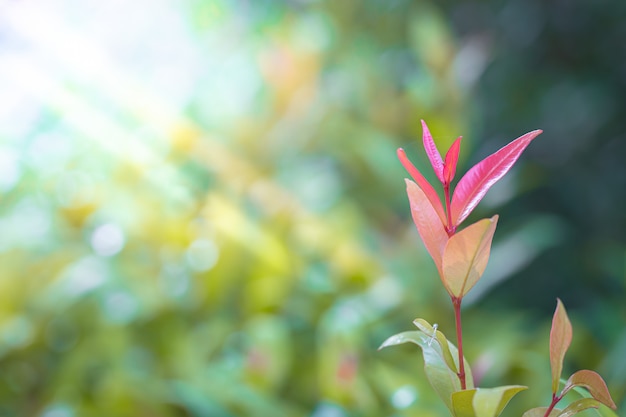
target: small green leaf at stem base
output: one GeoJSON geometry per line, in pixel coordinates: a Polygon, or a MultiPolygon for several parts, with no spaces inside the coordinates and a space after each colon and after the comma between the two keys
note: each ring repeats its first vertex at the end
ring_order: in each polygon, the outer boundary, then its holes
{"type": "Polygon", "coordinates": [[[565,354],[569,347],[572,339],[572,327],[564,306],[560,299],[557,299],[557,306],[553,318],[550,336],[550,361],[552,373],[552,393],[556,394],[558,390],[560,377],[562,372],[563,361],[565,354]]]}

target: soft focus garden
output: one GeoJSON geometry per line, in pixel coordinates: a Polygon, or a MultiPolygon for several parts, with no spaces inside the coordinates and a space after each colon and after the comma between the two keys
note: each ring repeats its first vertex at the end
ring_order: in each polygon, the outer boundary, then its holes
{"type": "MultiPolygon", "coordinates": [[[[605,380],[619,415],[626,415],[626,30],[626,2],[615,0],[469,0],[288,0],[167,0],[105,1],[38,0],[0,3],[0,417],[435,417],[451,415],[427,379],[420,347],[404,345],[377,350],[391,335],[414,329],[413,319],[424,318],[422,348],[437,346],[437,328],[455,344],[455,314],[427,240],[416,227],[404,180],[411,177],[395,154],[399,147],[432,185],[441,174],[431,169],[434,148],[423,150],[423,119],[442,155],[462,135],[455,181],[472,166],[528,131],[544,130],[467,217],[467,225],[499,215],[484,276],[463,297],[463,351],[478,387],[522,384],[530,388],[516,395],[501,416],[519,417],[529,408],[551,405],[554,316],[563,330],[565,310],[555,310],[558,297],[566,307],[574,333],[562,366],[564,379],[581,368],[597,371],[605,380]]],[[[616,416],[606,407],[582,411],[579,416],[616,416]]]]}

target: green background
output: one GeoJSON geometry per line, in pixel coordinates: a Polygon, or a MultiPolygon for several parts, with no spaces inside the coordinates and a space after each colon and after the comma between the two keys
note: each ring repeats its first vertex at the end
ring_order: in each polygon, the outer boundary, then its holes
{"type": "Polygon", "coordinates": [[[563,300],[574,326],[574,340],[565,362],[565,373],[587,368],[603,374],[622,415],[626,410],[626,132],[626,3],[614,0],[411,1],[407,0],[329,1],[55,1],[5,2],[0,12],[0,416],[82,417],[233,416],[445,416],[447,412],[424,378],[420,350],[413,345],[376,350],[389,335],[411,328],[416,316],[428,320],[453,339],[454,328],[451,305],[413,225],[404,188],[405,173],[394,153],[400,146],[429,179],[435,179],[421,145],[420,119],[426,120],[441,151],[463,134],[458,174],[524,132],[544,129],[510,173],[490,191],[468,221],[500,214],[491,260],[483,280],[468,294],[464,309],[465,349],[481,387],[523,383],[531,388],[514,399],[503,416],[520,416],[525,409],[550,403],[549,328],[557,297],[563,300]]]}

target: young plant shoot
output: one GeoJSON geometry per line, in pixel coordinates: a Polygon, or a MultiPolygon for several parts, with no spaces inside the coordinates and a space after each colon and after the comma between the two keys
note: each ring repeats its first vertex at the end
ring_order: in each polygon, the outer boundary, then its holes
{"type": "MultiPolygon", "coordinates": [[[[475,388],[468,362],[463,355],[463,337],[461,315],[462,300],[483,275],[489,259],[492,242],[499,216],[480,220],[462,229],[458,229],[492,186],[508,172],[526,148],[543,131],[535,130],[521,136],[475,165],[462,177],[452,191],[451,185],[455,176],[462,137],[457,138],[442,158],[426,124],[422,120],[424,148],[437,178],[443,189],[443,204],[435,189],[409,160],[401,147],[396,153],[413,180],[405,179],[413,221],[426,249],[434,261],[441,280],[451,299],[455,317],[457,347],[453,345],[437,327],[422,319],[413,321],[419,330],[400,333],[387,339],[380,348],[407,342],[415,343],[423,349],[426,377],[454,417],[498,417],[513,396],[528,387],[513,385],[490,388],[475,388]]],[[[615,408],[605,383],[599,375],[592,371],[580,371],[573,374],[558,395],[563,358],[572,338],[572,330],[564,307],[559,299],[553,321],[550,337],[550,361],[553,375],[552,402],[548,407],[533,408],[525,413],[523,417],[568,417],[588,408],[596,408],[601,404],[615,408]],[[577,386],[585,387],[593,398],[584,398],[571,403],[564,411],[554,408],[567,392],[577,386]]]]}

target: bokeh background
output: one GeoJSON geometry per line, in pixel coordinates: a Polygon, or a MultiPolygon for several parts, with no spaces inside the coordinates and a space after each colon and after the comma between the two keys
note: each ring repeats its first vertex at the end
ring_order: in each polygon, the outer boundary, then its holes
{"type": "Polygon", "coordinates": [[[626,2],[605,0],[488,0],[482,1],[370,0],[315,1],[231,0],[37,1],[15,0],[0,4],[0,415],[53,417],[422,416],[448,415],[424,378],[420,350],[412,345],[376,351],[386,337],[412,327],[411,320],[422,316],[453,336],[451,306],[412,224],[396,149],[403,146],[416,165],[434,179],[421,146],[420,118],[427,121],[441,150],[463,134],[460,172],[528,130],[543,129],[516,166],[487,196],[469,220],[501,214],[488,273],[467,298],[464,314],[466,352],[483,387],[522,383],[532,387],[514,399],[504,416],[519,416],[525,409],[550,403],[549,327],[557,296],[565,302],[574,326],[574,339],[564,370],[595,369],[605,377],[623,416],[626,411],[626,2]]]}

